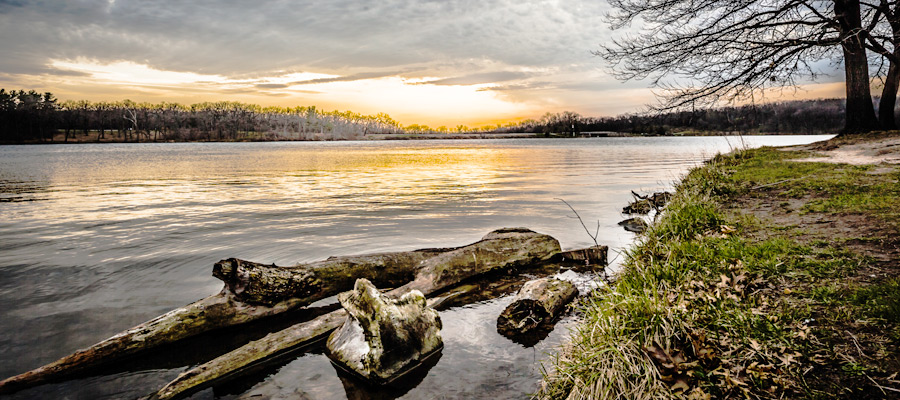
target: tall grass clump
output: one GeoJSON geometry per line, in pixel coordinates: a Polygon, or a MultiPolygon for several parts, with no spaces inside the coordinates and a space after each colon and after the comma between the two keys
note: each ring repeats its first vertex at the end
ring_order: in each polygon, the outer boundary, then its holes
{"type": "Polygon", "coordinates": [[[727,156],[716,156],[705,165],[691,171],[679,185],[664,214],[626,255],[623,267],[613,287],[596,291],[581,303],[582,322],[571,335],[570,341],[553,360],[535,397],[546,399],[666,399],[681,395],[692,398],[727,397],[731,396],[776,397],[789,384],[778,377],[795,369],[792,350],[795,327],[785,326],[772,311],[774,306],[762,292],[776,290],[766,278],[801,260],[802,248],[794,242],[776,238],[751,242],[739,236],[741,226],[727,219],[718,198],[742,190],[731,178],[733,167],[752,155],[739,151],[727,156]]]}

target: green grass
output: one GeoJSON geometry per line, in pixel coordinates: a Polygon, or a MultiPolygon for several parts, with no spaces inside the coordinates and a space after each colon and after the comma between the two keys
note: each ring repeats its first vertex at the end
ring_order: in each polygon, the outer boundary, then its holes
{"type": "MultiPolygon", "coordinates": [[[[900,204],[900,189],[896,183],[899,172],[888,176],[868,174],[870,168],[792,162],[788,159],[805,156],[765,148],[716,157],[703,167],[693,170],[679,186],[664,215],[629,253],[614,287],[598,291],[582,303],[583,321],[572,335],[570,344],[557,355],[545,377],[538,398],[599,398],[660,399],[679,395],[698,398],[754,397],[758,398],[817,397],[817,392],[806,387],[802,375],[813,352],[810,340],[818,328],[806,324],[819,318],[852,321],[861,318],[878,318],[897,324],[900,311],[900,280],[858,289],[848,288],[846,278],[871,261],[843,248],[839,241],[817,240],[800,242],[797,228],[769,226],[750,215],[726,213],[721,206],[736,195],[750,195],[762,185],[775,186],[786,197],[825,197],[803,212],[855,212],[883,216],[886,222],[896,223],[896,204],[900,204]],[[822,317],[822,308],[828,306],[832,312],[822,317]]],[[[866,375],[867,365],[846,361],[840,372],[849,377],[866,375]]]]}

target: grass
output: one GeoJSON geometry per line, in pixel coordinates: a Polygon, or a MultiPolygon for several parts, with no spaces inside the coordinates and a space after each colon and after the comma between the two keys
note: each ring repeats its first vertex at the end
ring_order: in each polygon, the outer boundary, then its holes
{"type": "MultiPolygon", "coordinates": [[[[861,215],[873,217],[896,233],[900,200],[900,171],[873,175],[870,168],[789,161],[807,155],[764,148],[715,157],[706,165],[693,171],[681,182],[664,215],[629,253],[614,288],[598,291],[582,303],[583,322],[572,335],[571,342],[555,357],[536,397],[549,399],[612,398],[643,399],[684,398],[823,398],[887,394],[880,384],[859,390],[853,388],[878,379],[887,386],[893,366],[882,363],[874,356],[893,350],[900,339],[900,280],[894,278],[872,283],[859,281],[858,276],[875,262],[871,257],[850,250],[843,244],[856,238],[816,237],[815,228],[778,225],[731,206],[736,200],[763,196],[776,207],[787,208],[791,199],[805,199],[800,214],[861,215]],[[865,341],[866,357],[843,351],[847,336],[836,330],[844,330],[865,341]],[[849,391],[835,386],[851,385],[849,391]]],[[[860,243],[877,242],[877,238],[868,237],[860,243]]]]}

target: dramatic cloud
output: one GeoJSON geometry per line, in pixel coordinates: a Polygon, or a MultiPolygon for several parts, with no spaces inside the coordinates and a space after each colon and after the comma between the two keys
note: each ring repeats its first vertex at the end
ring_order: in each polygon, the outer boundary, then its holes
{"type": "Polygon", "coordinates": [[[403,123],[451,124],[455,121],[473,124],[501,119],[531,117],[547,112],[568,109],[589,115],[607,115],[639,108],[650,93],[642,84],[621,85],[602,72],[602,61],[590,54],[609,34],[602,20],[607,4],[597,0],[551,0],[522,2],[513,0],[387,0],[376,2],[353,0],[308,1],[260,0],[251,3],[236,0],[154,1],[124,0],[0,0],[0,83],[7,87],[54,91],[60,98],[117,100],[125,97],[143,101],[205,101],[222,99],[283,105],[306,105],[403,115],[403,123]],[[619,99],[615,111],[601,106],[607,90],[644,91],[632,99],[619,99]],[[443,102],[421,96],[445,96],[443,102]],[[482,109],[476,110],[466,104],[478,104],[482,109]],[[391,91],[371,94],[365,90],[391,91]]]}

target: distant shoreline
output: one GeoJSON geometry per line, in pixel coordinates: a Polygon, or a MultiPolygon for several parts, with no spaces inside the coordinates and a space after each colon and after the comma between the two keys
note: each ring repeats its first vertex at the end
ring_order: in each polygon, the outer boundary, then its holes
{"type": "Polygon", "coordinates": [[[664,135],[652,134],[642,134],[615,132],[583,132],[572,136],[565,134],[517,133],[456,133],[452,134],[430,133],[417,134],[409,133],[387,134],[369,134],[353,138],[327,139],[262,139],[214,140],[165,140],[125,141],[112,132],[106,132],[107,137],[97,141],[98,132],[92,131],[88,136],[78,135],[65,140],[63,134],[56,134],[52,140],[34,140],[19,142],[0,142],[0,145],[34,145],[57,144],[112,144],[135,143],[236,143],[259,142],[319,142],[350,141],[377,141],[436,140],[473,140],[496,139],[540,139],[620,137],[689,137],[712,136],[757,136],[824,135],[820,133],[810,134],[796,133],[777,133],[755,132],[751,133],[729,132],[682,132],[664,135]]]}

